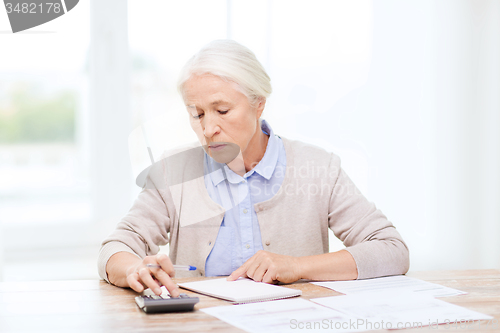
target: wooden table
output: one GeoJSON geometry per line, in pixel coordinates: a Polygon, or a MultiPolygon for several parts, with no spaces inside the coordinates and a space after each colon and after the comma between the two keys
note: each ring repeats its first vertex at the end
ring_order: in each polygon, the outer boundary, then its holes
{"type": "MultiPolygon", "coordinates": [[[[135,305],[134,298],[137,294],[131,290],[118,288],[97,280],[79,281],[19,282],[0,283],[0,332],[147,332],[244,332],[201,311],[146,315],[135,305]]],[[[409,272],[409,276],[465,291],[470,294],[440,299],[445,301],[493,316],[498,323],[500,319],[500,270],[468,270],[464,271],[409,272]]],[[[304,282],[298,282],[285,287],[303,290],[304,299],[319,297],[341,295],[335,291],[304,282]]],[[[232,306],[229,302],[201,295],[195,294],[200,300],[195,309],[217,306],[232,306]]],[[[443,324],[438,330],[477,332],[486,331],[484,324],[481,330],[473,329],[446,328],[443,324]]],[[[177,282],[198,280],[204,278],[192,278],[190,279],[178,279],[177,282]]],[[[500,329],[493,330],[490,325],[489,332],[500,331],[500,329]]],[[[422,329],[413,329],[413,331],[422,331],[422,329]]],[[[195,293],[185,291],[189,294],[195,293]]],[[[436,331],[430,329],[423,330],[436,331]]]]}

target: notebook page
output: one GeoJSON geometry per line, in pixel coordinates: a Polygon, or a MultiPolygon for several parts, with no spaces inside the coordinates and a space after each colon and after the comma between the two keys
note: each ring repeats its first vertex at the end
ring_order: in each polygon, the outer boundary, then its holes
{"type": "Polygon", "coordinates": [[[220,279],[216,279],[192,282],[180,283],[178,284],[180,287],[204,294],[238,303],[245,303],[269,300],[298,296],[302,294],[301,290],[297,290],[265,283],[261,282],[256,282],[247,278],[240,278],[235,281],[227,281],[225,277],[220,279]]]}

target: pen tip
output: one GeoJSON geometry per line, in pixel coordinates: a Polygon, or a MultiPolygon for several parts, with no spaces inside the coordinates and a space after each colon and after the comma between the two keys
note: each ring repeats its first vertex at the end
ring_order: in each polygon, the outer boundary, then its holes
{"type": "Polygon", "coordinates": [[[189,266],[189,270],[195,270],[198,269],[194,266],[189,266]]]}

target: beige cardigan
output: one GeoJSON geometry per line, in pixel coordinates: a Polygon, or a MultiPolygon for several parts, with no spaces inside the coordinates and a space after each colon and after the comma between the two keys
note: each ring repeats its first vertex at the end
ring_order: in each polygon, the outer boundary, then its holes
{"type": "MultiPolygon", "coordinates": [[[[282,138],[286,153],[286,173],[280,189],[271,199],[254,205],[260,228],[264,250],[284,255],[305,256],[327,253],[329,249],[328,228],[344,243],[357,265],[359,279],[407,273],[409,266],[409,255],[408,248],[395,228],[380,211],[361,194],[340,166],[340,159],[335,155],[315,146],[282,138]]],[[[206,259],[214,245],[225,210],[210,198],[206,189],[203,176],[203,151],[201,147],[177,154],[175,159],[164,159],[156,164],[149,173],[146,185],[127,214],[117,226],[116,230],[103,241],[98,260],[99,275],[107,281],[106,263],[113,254],[123,251],[134,254],[141,258],[158,253],[160,245],[170,244],[170,258],[174,264],[195,265],[199,270],[190,272],[177,272],[176,277],[204,275],[206,259]]]]}

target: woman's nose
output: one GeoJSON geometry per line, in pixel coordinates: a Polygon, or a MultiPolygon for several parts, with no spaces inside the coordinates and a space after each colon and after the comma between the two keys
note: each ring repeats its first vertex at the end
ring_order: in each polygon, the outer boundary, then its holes
{"type": "Polygon", "coordinates": [[[204,118],[204,123],[203,132],[205,137],[210,138],[214,136],[215,135],[220,133],[220,127],[218,124],[217,117],[212,116],[207,114],[204,118]]]}

